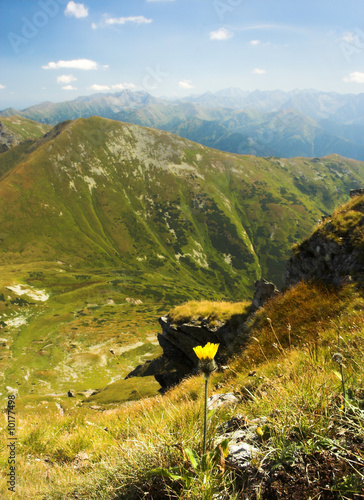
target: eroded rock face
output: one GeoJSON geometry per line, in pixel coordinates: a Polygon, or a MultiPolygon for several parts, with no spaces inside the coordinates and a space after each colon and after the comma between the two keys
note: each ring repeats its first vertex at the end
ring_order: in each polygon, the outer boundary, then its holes
{"type": "Polygon", "coordinates": [[[364,195],[364,188],[360,188],[356,189],[351,189],[350,192],[350,197],[352,198],[357,196],[364,195]]]}
{"type": "Polygon", "coordinates": [[[337,285],[353,280],[362,280],[364,276],[364,245],[360,242],[362,229],[364,225],[364,196],[360,196],[354,207],[349,211],[343,211],[337,215],[325,220],[311,236],[295,249],[287,264],[284,278],[286,286],[290,286],[302,280],[315,280],[327,282],[337,285]]]}
{"type": "Polygon", "coordinates": [[[162,392],[176,384],[189,375],[197,373],[198,369],[198,359],[194,352],[193,348],[199,345],[203,346],[208,342],[220,344],[215,360],[219,368],[223,369],[228,357],[232,355],[237,341],[241,339],[244,335],[239,328],[230,326],[229,323],[221,323],[214,327],[210,327],[206,321],[194,321],[177,325],[172,323],[169,317],[165,316],[158,319],[163,331],[158,336],[159,343],[163,350],[163,354],[155,359],[137,367],[128,374],[126,378],[142,376],[153,375],[162,388],[162,392]]]}

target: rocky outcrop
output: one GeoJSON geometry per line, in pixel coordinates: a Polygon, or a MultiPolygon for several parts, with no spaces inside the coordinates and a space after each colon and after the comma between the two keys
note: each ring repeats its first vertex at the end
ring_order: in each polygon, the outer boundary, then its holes
{"type": "Polygon", "coordinates": [[[280,291],[276,287],[274,283],[269,282],[262,278],[255,282],[255,291],[253,299],[251,308],[251,312],[253,312],[264,305],[268,300],[280,294],[280,291]]]}
{"type": "Polygon", "coordinates": [[[208,323],[203,321],[194,321],[189,323],[179,324],[173,324],[168,317],[160,317],[159,322],[162,327],[162,333],[158,334],[158,340],[163,350],[163,355],[162,357],[166,359],[171,370],[155,375],[156,380],[161,384],[162,388],[166,388],[173,384],[177,383],[185,377],[197,371],[198,359],[193,350],[193,348],[199,345],[203,346],[208,342],[216,343],[220,344],[218,352],[215,359],[218,365],[223,365],[226,361],[227,357],[232,354],[237,335],[236,330],[232,329],[228,323],[221,323],[217,326],[213,327],[209,327],[208,323]]]}
{"type": "Polygon", "coordinates": [[[354,198],[352,202],[330,218],[324,220],[313,234],[300,245],[295,248],[292,255],[287,264],[284,279],[287,286],[292,285],[302,280],[315,280],[329,282],[338,285],[351,280],[362,280],[364,275],[364,196],[359,194],[354,198]]]}
{"type": "Polygon", "coordinates": [[[267,422],[267,417],[262,417],[248,421],[244,415],[237,414],[220,426],[219,430],[220,432],[216,440],[218,442],[224,439],[229,439],[229,453],[225,460],[232,466],[241,469],[245,469],[250,465],[253,458],[259,454],[261,439],[257,433],[258,428],[263,429],[267,422]]]}
{"type": "Polygon", "coordinates": [[[360,195],[364,195],[364,188],[360,188],[356,189],[351,189],[350,192],[350,197],[352,198],[360,195]]]}
{"type": "Polygon", "coordinates": [[[261,279],[255,282],[256,289],[249,317],[239,315],[224,323],[222,321],[213,327],[205,320],[176,324],[167,316],[158,319],[163,331],[158,335],[158,341],[163,350],[162,356],[137,367],[128,374],[127,378],[153,375],[161,386],[163,391],[178,383],[184,378],[198,371],[198,359],[194,352],[193,348],[199,345],[204,346],[207,342],[218,343],[219,347],[215,360],[219,368],[223,367],[238,345],[242,346],[247,338],[249,330],[246,326],[252,314],[267,301],[280,293],[274,284],[264,279],[261,279]]]}

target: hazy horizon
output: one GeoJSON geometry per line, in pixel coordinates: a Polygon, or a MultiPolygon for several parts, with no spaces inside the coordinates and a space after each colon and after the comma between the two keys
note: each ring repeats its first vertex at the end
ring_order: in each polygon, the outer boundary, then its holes
{"type": "Polygon", "coordinates": [[[232,89],[241,91],[247,94],[251,94],[258,91],[263,93],[276,92],[283,92],[288,94],[293,93],[307,92],[346,95],[358,95],[364,92],[352,92],[322,91],[315,89],[293,89],[288,91],[284,91],[280,89],[262,90],[258,89],[248,90],[243,90],[236,87],[222,88],[214,92],[209,90],[201,93],[192,93],[182,97],[177,97],[161,95],[153,95],[153,93],[144,91],[143,89],[137,90],[124,89],[122,90],[110,92],[97,92],[87,95],[80,95],[72,99],[64,99],[60,101],[52,101],[50,100],[38,102],[22,106],[15,106],[11,105],[1,108],[0,113],[10,108],[15,109],[18,111],[24,111],[29,108],[46,103],[50,103],[55,104],[64,103],[94,96],[98,96],[119,95],[126,90],[133,92],[144,92],[158,99],[169,101],[173,101],[181,99],[186,99],[197,98],[206,94],[210,94],[212,95],[232,89]]]}

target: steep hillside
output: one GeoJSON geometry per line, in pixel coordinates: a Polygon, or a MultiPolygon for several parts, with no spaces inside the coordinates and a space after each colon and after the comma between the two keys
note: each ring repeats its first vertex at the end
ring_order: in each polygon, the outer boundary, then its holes
{"type": "MultiPolygon", "coordinates": [[[[273,156],[286,157],[303,156],[308,157],[325,155],[332,152],[351,158],[364,159],[364,148],[358,134],[363,135],[364,128],[359,126],[355,127],[343,125],[336,127],[338,133],[334,133],[335,127],[326,126],[326,122],[321,124],[292,109],[271,113],[259,113],[253,110],[233,113],[225,111],[224,119],[211,119],[191,118],[187,120],[174,119],[164,124],[156,122],[153,126],[172,132],[205,145],[229,152],[243,154],[252,154],[258,156],[273,156]]],[[[134,113],[125,116],[126,121],[137,122],[134,113]]],[[[144,110],[138,110],[139,123],[143,124],[142,114],[144,110]]]]}
{"type": "MultiPolygon", "coordinates": [[[[117,358],[119,373],[128,359],[123,351],[130,343],[133,335],[126,338],[126,324],[121,324],[120,304],[90,305],[74,314],[72,343],[68,343],[67,316],[60,309],[48,323],[42,325],[41,340],[36,339],[37,329],[33,331],[32,349],[20,345],[20,335],[15,336],[18,358],[12,357],[3,349],[0,374],[8,362],[9,384],[3,397],[16,421],[16,438],[10,444],[16,451],[16,487],[12,498],[82,498],[90,500],[130,499],[137,500],[141,498],[207,500],[214,498],[234,500],[248,497],[253,500],[362,499],[364,495],[364,377],[363,275],[359,273],[339,286],[323,282],[319,266],[316,281],[304,281],[278,294],[247,318],[249,303],[189,302],[171,310],[169,316],[176,346],[189,343],[188,355],[195,366],[199,362],[192,349],[197,342],[207,340],[198,331],[203,322],[205,330],[210,319],[234,333],[225,337],[234,342],[233,356],[226,360],[220,359],[220,345],[215,358],[221,368],[212,373],[206,385],[201,373],[194,373],[163,395],[147,398],[159,387],[150,376],[122,380],[110,363],[107,367],[109,379],[101,391],[74,391],[74,387],[87,387],[92,382],[104,383],[106,346],[111,360],[117,358]],[[60,313],[64,322],[52,344],[49,333],[60,313]],[[91,349],[90,345],[95,339],[95,331],[106,316],[102,341],[91,349]],[[203,422],[205,396],[204,387],[209,390],[206,435],[203,422]],[[54,376],[62,379],[61,392],[53,393],[51,383],[54,376]],[[82,322],[95,323],[82,339],[82,322]],[[50,360],[49,352],[56,353],[56,343],[62,346],[62,353],[50,360]],[[119,330],[118,342],[108,343],[119,330]],[[87,344],[83,352],[78,351],[82,340],[87,344]],[[92,380],[90,370],[97,373],[92,380]]],[[[320,241],[343,243],[348,253],[363,254],[363,195],[333,213],[327,225],[321,224],[302,246],[320,241]]],[[[60,267],[53,275],[53,294],[57,287],[67,288],[75,304],[86,277],[60,267]],[[70,287],[79,281],[79,290],[70,287]]],[[[0,496],[8,497],[9,446],[0,448],[0,463],[4,472],[0,478],[0,496]]],[[[8,286],[4,298],[8,306],[20,287],[8,286]]],[[[45,294],[27,289],[33,301],[46,299],[45,294]]],[[[8,439],[11,425],[0,428],[5,443],[8,439]]],[[[343,253],[332,264],[348,263],[348,256],[343,253]]],[[[209,340],[215,342],[216,327],[210,324],[209,340]]],[[[6,277],[19,275],[19,264],[6,277]]],[[[130,308],[124,315],[135,318],[130,308]]],[[[95,274],[88,286],[95,286],[95,274]]],[[[43,279],[39,274],[29,279],[43,279]]]]}
{"type": "Polygon", "coordinates": [[[351,201],[338,209],[331,215],[324,219],[309,238],[305,239],[300,245],[295,246],[293,254],[286,266],[285,278],[286,284],[293,284],[303,280],[317,280],[332,283],[338,285],[353,280],[364,280],[364,194],[353,197],[351,201]]]}
{"type": "Polygon", "coordinates": [[[94,94],[91,96],[81,96],[71,101],[67,101],[58,103],[46,102],[32,106],[20,112],[11,108],[6,109],[1,112],[1,116],[11,116],[15,114],[35,120],[40,122],[54,125],[62,121],[82,117],[90,117],[94,115],[98,115],[107,118],[111,118],[118,112],[122,110],[131,110],[146,106],[158,100],[154,98],[146,92],[134,92],[126,90],[113,94],[94,94]]]}

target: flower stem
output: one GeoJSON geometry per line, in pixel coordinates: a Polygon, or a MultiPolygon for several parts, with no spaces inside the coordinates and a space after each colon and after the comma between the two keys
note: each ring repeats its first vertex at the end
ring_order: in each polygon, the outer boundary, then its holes
{"type": "Polygon", "coordinates": [[[206,453],[206,446],[207,426],[207,412],[208,392],[208,385],[209,375],[205,374],[204,373],[205,385],[205,395],[204,414],[204,424],[203,443],[203,457],[206,453]]]}
{"type": "Polygon", "coordinates": [[[345,389],[345,385],[343,369],[343,365],[341,364],[340,363],[341,380],[342,383],[343,399],[344,412],[345,412],[346,406],[346,402],[345,395],[346,397],[345,389]]]}

